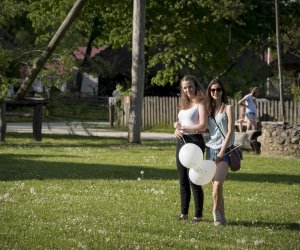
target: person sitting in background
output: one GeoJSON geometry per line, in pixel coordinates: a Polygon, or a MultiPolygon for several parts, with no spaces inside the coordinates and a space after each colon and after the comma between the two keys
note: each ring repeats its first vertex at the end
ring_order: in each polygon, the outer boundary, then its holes
{"type": "Polygon", "coordinates": [[[250,94],[248,94],[241,99],[240,99],[238,103],[240,106],[244,106],[246,109],[246,116],[248,120],[247,123],[247,131],[250,130],[256,130],[257,128],[257,123],[256,119],[257,111],[257,106],[256,97],[258,96],[259,92],[258,87],[253,87],[250,94]]]}

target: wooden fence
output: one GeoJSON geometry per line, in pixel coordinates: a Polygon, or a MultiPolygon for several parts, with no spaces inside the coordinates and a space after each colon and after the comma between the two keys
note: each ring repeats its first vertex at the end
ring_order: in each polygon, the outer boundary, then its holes
{"type": "MultiPolygon", "coordinates": [[[[144,98],[142,110],[142,127],[147,128],[152,127],[157,125],[170,126],[177,120],[178,107],[179,101],[179,97],[166,97],[148,96],[144,98]]],[[[272,100],[272,101],[264,99],[257,99],[258,107],[258,115],[259,121],[283,121],[283,118],[279,115],[280,106],[280,102],[272,100]]],[[[290,124],[300,124],[300,102],[289,101],[285,101],[285,111],[286,121],[290,124]]],[[[129,111],[130,105],[129,97],[125,97],[122,101],[122,110],[117,113],[118,119],[117,117],[118,123],[122,126],[128,126],[129,111]]],[[[230,102],[235,108],[235,116],[237,120],[239,116],[239,107],[236,100],[231,99],[230,102]]]]}

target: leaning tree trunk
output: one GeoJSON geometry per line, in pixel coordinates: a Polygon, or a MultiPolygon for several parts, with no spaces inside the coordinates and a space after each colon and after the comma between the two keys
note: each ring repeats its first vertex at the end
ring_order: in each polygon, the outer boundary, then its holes
{"type": "Polygon", "coordinates": [[[53,37],[48,45],[47,49],[44,51],[42,55],[36,63],[36,64],[33,68],[29,77],[27,77],[16,94],[16,99],[20,99],[24,97],[32,85],[39,73],[43,68],[47,61],[50,57],[59,43],[62,38],[70,26],[78,15],[84,4],[86,0],[77,0],[70,11],[65,19],[53,37]]]}
{"type": "Polygon", "coordinates": [[[128,123],[129,129],[128,137],[129,143],[141,143],[141,137],[142,107],[144,90],[145,70],[144,46],[145,26],[146,0],[134,0],[133,13],[133,25],[132,48],[132,76],[131,99],[130,108],[129,119],[128,123]]]}

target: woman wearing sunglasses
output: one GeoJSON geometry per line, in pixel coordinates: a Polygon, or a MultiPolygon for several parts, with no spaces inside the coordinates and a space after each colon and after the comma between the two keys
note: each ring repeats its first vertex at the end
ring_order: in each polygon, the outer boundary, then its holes
{"type": "Polygon", "coordinates": [[[181,93],[178,117],[178,121],[174,124],[176,140],[176,164],[179,175],[181,206],[181,213],[178,219],[180,221],[188,219],[189,206],[191,197],[191,188],[193,192],[195,210],[194,212],[194,216],[190,223],[202,222],[202,217],[204,197],[202,186],[193,184],[189,179],[188,173],[188,169],[182,165],[179,159],[179,152],[182,146],[186,143],[193,143],[199,146],[204,154],[205,144],[202,134],[197,131],[205,131],[207,124],[207,118],[205,102],[205,91],[192,75],[183,77],[180,83],[181,93]]]}
{"type": "Polygon", "coordinates": [[[209,118],[208,116],[209,139],[206,144],[207,150],[206,159],[216,161],[216,172],[212,182],[213,189],[212,193],[213,203],[213,214],[214,224],[218,226],[227,224],[225,217],[223,190],[223,186],[229,167],[229,159],[225,152],[234,142],[234,126],[235,120],[233,107],[229,103],[223,84],[219,79],[214,79],[209,83],[207,90],[207,103],[209,118]]]}

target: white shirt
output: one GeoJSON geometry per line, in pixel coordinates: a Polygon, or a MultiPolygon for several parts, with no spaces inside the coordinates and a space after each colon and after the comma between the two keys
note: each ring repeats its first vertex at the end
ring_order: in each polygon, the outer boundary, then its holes
{"type": "Polygon", "coordinates": [[[246,114],[249,113],[255,113],[256,115],[256,107],[253,96],[251,95],[253,94],[249,94],[244,97],[246,102],[247,107],[246,108],[246,114]]]}
{"type": "Polygon", "coordinates": [[[182,126],[188,126],[195,125],[199,123],[199,117],[198,104],[196,104],[191,107],[192,108],[187,109],[183,109],[179,111],[178,116],[179,122],[181,125],[182,126]]]}

